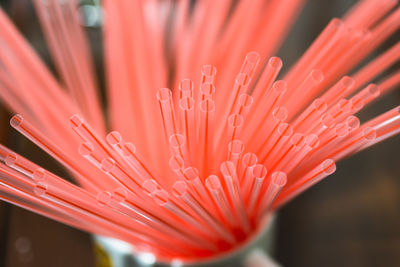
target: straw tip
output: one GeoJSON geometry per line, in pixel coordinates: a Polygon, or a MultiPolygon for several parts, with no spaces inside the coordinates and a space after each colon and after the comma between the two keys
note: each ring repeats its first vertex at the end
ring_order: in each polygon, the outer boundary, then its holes
{"type": "Polygon", "coordinates": [[[19,126],[23,121],[23,119],[22,115],[18,114],[14,115],[10,120],[10,125],[15,128],[19,126]]]}
{"type": "Polygon", "coordinates": [[[228,118],[228,123],[230,126],[235,128],[240,127],[243,125],[244,121],[244,119],[242,115],[238,114],[231,114],[228,118]]]}
{"type": "Polygon", "coordinates": [[[83,156],[85,157],[88,156],[92,154],[94,149],[93,148],[91,144],[87,142],[83,143],[79,146],[78,153],[83,156]]]}
{"type": "Polygon", "coordinates": [[[185,182],[181,180],[180,181],[176,181],[173,185],[173,192],[176,197],[181,197],[186,193],[187,189],[187,187],[186,182],[185,182]]]}
{"type": "Polygon", "coordinates": [[[217,189],[221,188],[221,183],[218,176],[214,175],[211,175],[206,178],[205,183],[206,185],[209,190],[219,190],[217,189]]]}
{"type": "Polygon", "coordinates": [[[322,162],[321,166],[326,174],[329,175],[335,172],[336,170],[336,165],[334,161],[335,160],[330,159],[326,159],[326,160],[322,162]]]}
{"type": "Polygon", "coordinates": [[[171,99],[172,97],[172,93],[170,89],[168,88],[162,88],[158,89],[158,90],[156,94],[157,99],[160,101],[167,101],[171,99]]]}
{"type": "Polygon", "coordinates": [[[180,81],[178,86],[179,90],[189,90],[193,89],[194,85],[193,81],[190,79],[184,79],[180,81]]]}
{"type": "Polygon", "coordinates": [[[100,205],[108,205],[111,201],[111,193],[106,191],[104,191],[100,192],[97,196],[97,200],[100,205]]]}
{"type": "Polygon", "coordinates": [[[260,55],[259,53],[255,51],[250,51],[252,52],[248,52],[246,55],[246,60],[253,62],[258,62],[260,59],[260,55]]]}
{"type": "Polygon", "coordinates": [[[380,95],[380,90],[379,86],[378,86],[375,84],[370,84],[367,86],[369,94],[374,97],[376,97],[380,95]]]}
{"type": "Polygon", "coordinates": [[[276,107],[273,111],[273,113],[272,114],[274,119],[278,121],[285,121],[287,119],[288,115],[288,110],[284,107],[276,107]]]}
{"type": "Polygon", "coordinates": [[[282,60],[278,57],[271,57],[268,61],[268,65],[273,68],[276,69],[280,69],[283,65],[283,64],[282,60]]]}
{"type": "Polygon", "coordinates": [[[4,161],[7,164],[5,165],[12,166],[13,166],[17,159],[17,154],[15,153],[8,153],[5,158],[4,161]]]}
{"type": "Polygon", "coordinates": [[[158,189],[158,185],[156,181],[152,179],[147,179],[142,183],[142,187],[145,192],[150,195],[155,193],[158,189]]]}
{"type": "Polygon", "coordinates": [[[308,136],[307,134],[305,141],[306,141],[306,145],[312,148],[314,148],[318,147],[319,143],[320,143],[319,138],[316,134],[309,134],[308,136]]]}
{"type": "Polygon", "coordinates": [[[376,131],[377,130],[372,129],[374,128],[368,127],[364,129],[363,133],[364,137],[367,141],[371,141],[375,139],[377,134],[376,131]]]}
{"type": "Polygon", "coordinates": [[[265,178],[265,176],[266,176],[268,172],[266,167],[264,165],[260,164],[256,164],[256,165],[252,167],[251,172],[252,170],[252,175],[255,177],[260,179],[261,178],[265,178]]]}
{"type": "Polygon", "coordinates": [[[215,104],[213,100],[209,99],[204,99],[206,100],[201,101],[200,106],[200,110],[203,112],[214,112],[215,110],[215,104]]]}
{"type": "Polygon", "coordinates": [[[172,134],[169,138],[169,144],[174,148],[179,148],[183,146],[185,142],[185,138],[184,135],[180,134],[172,134]]]}
{"type": "Polygon", "coordinates": [[[286,173],[279,171],[275,172],[271,175],[271,180],[273,184],[277,186],[282,187],[287,183],[287,177],[286,173]]]}
{"type": "Polygon", "coordinates": [[[101,161],[101,170],[106,173],[108,173],[114,168],[116,164],[115,160],[114,160],[111,158],[106,158],[101,161]]]}
{"type": "Polygon", "coordinates": [[[248,74],[244,73],[239,73],[236,77],[235,81],[238,85],[243,86],[247,86],[250,82],[250,78],[248,74]]]}
{"type": "Polygon", "coordinates": [[[187,167],[183,172],[185,177],[190,180],[192,180],[198,177],[199,177],[199,173],[197,169],[193,167],[187,167]]]}
{"type": "Polygon", "coordinates": [[[125,143],[122,149],[123,155],[126,156],[135,155],[136,153],[136,147],[133,143],[129,142],[125,143]]]}
{"type": "Polygon", "coordinates": [[[170,158],[169,163],[170,168],[174,171],[177,171],[183,169],[184,165],[184,159],[183,161],[182,157],[175,155],[170,158]]]}
{"type": "Polygon", "coordinates": [[[215,66],[211,65],[203,65],[201,69],[201,71],[202,75],[207,76],[211,76],[216,75],[216,73],[217,71],[215,66]]]}
{"type": "Polygon", "coordinates": [[[166,204],[168,201],[169,195],[167,191],[165,190],[157,190],[154,194],[154,199],[157,204],[160,205],[166,204]]]}
{"type": "Polygon", "coordinates": [[[244,143],[240,140],[231,140],[233,141],[229,142],[228,147],[229,151],[234,154],[241,154],[244,150],[244,143]]]}
{"type": "Polygon", "coordinates": [[[40,168],[39,168],[35,170],[32,177],[33,177],[33,180],[37,182],[39,181],[43,181],[45,178],[46,174],[44,169],[40,168]]]}
{"type": "Polygon", "coordinates": [[[282,123],[278,126],[277,130],[278,134],[283,137],[286,137],[292,135],[293,131],[293,127],[290,124],[286,123],[282,123]]]}
{"type": "Polygon", "coordinates": [[[39,183],[35,185],[34,190],[33,190],[36,195],[40,196],[45,195],[46,191],[47,193],[48,187],[47,185],[42,183],[39,183]]]}
{"type": "Polygon", "coordinates": [[[223,176],[230,176],[232,177],[236,171],[235,165],[230,161],[224,161],[220,166],[220,170],[223,176]]]}
{"type": "Polygon", "coordinates": [[[192,97],[188,97],[186,96],[179,100],[179,106],[182,110],[186,110],[186,111],[194,109],[195,103],[194,99],[192,97]]]}
{"type": "Polygon", "coordinates": [[[342,85],[346,88],[351,88],[354,84],[355,83],[354,79],[348,76],[344,76],[341,81],[342,85]]]}
{"type": "Polygon", "coordinates": [[[124,188],[120,187],[118,188],[116,188],[112,193],[112,198],[113,200],[118,202],[119,203],[123,202],[128,196],[128,192],[124,188]]]}
{"type": "Polygon", "coordinates": [[[256,165],[258,161],[258,159],[256,155],[256,154],[250,152],[245,154],[244,154],[242,158],[242,162],[244,166],[250,167],[256,165]]]}
{"type": "Polygon", "coordinates": [[[318,70],[312,70],[311,72],[311,76],[315,82],[319,83],[323,81],[324,77],[324,75],[322,71],[317,69],[318,70]]]}
{"type": "Polygon", "coordinates": [[[111,145],[116,145],[121,143],[122,142],[122,138],[121,134],[117,131],[113,131],[106,135],[106,141],[111,145]]]}
{"type": "Polygon", "coordinates": [[[73,128],[74,127],[78,127],[83,123],[83,119],[77,114],[75,114],[70,117],[70,122],[73,128]]]}

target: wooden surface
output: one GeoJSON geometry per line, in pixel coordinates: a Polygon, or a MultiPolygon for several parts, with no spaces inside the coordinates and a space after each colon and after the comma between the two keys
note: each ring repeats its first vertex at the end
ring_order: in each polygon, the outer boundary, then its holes
{"type": "MultiPolygon", "coordinates": [[[[276,259],[285,266],[400,266],[400,136],[391,139],[338,164],[338,169],[336,173],[307,192],[282,209],[279,215],[276,251],[276,259]]],[[[89,235],[18,208],[0,202],[0,266],[11,267],[62,266],[94,266],[93,245],[89,235]]],[[[324,1],[310,0],[280,54],[286,66],[293,62],[303,51],[332,17],[341,15],[355,1],[324,1]]],[[[13,132],[8,125],[9,115],[3,109],[0,113],[0,142],[6,144],[39,163],[63,173],[57,164],[24,139],[13,132]]],[[[0,1],[10,11],[18,25],[31,41],[44,58],[48,59],[45,46],[35,24],[31,9],[26,7],[27,0],[16,1],[0,1]]],[[[400,91],[393,93],[362,114],[362,118],[373,116],[400,103],[400,91]]],[[[98,54],[101,49],[94,45],[98,54]]],[[[399,40],[392,37],[391,43],[399,40]]]]}

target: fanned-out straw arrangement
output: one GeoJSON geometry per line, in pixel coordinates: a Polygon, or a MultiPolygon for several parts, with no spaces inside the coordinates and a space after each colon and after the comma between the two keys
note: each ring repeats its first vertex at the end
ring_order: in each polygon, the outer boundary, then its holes
{"type": "Polygon", "coordinates": [[[251,237],[269,216],[289,200],[334,172],[336,162],[400,132],[400,105],[362,124],[356,116],[359,111],[400,85],[400,71],[396,70],[375,84],[368,84],[400,58],[400,42],[354,72],[354,68],[400,28],[400,9],[394,0],[362,0],[348,11],[342,19],[333,19],[288,72],[279,74],[283,62],[279,58],[273,57],[304,4],[303,0],[273,0],[213,1],[103,0],[105,73],[107,84],[107,108],[102,108],[86,35],[80,26],[81,21],[75,1],[33,0],[59,78],[55,78],[4,13],[0,10],[0,97],[15,115],[10,125],[65,166],[79,185],[70,183],[5,147],[0,146],[0,198],[6,201],[80,229],[100,235],[113,237],[131,243],[137,252],[151,252],[160,260],[180,259],[188,262],[213,257],[238,247],[251,237]]]}

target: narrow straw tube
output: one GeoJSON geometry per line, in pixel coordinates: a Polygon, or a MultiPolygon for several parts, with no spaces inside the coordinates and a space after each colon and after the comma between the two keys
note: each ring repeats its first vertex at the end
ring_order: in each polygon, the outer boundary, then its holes
{"type": "Polygon", "coordinates": [[[299,132],[308,133],[306,129],[312,129],[318,122],[318,118],[320,118],[322,114],[326,111],[327,107],[327,103],[323,100],[321,98],[317,98],[294,120],[293,125],[294,130],[299,132]]]}
{"type": "Polygon", "coordinates": [[[6,39],[9,45],[8,47],[14,50],[15,49],[14,53],[22,56],[27,63],[23,66],[42,83],[44,89],[47,94],[53,101],[48,103],[49,104],[53,102],[55,104],[64,112],[66,112],[62,114],[70,114],[74,110],[74,106],[59,87],[56,81],[45,66],[39,59],[32,48],[29,45],[17,31],[17,30],[10,21],[2,10],[0,12],[0,16],[2,32],[2,38],[6,39]]]}
{"type": "Polygon", "coordinates": [[[224,151],[225,152],[229,150],[229,143],[233,141],[234,140],[238,139],[238,135],[239,137],[243,129],[244,119],[242,115],[236,114],[231,114],[228,118],[224,132],[220,138],[219,144],[220,143],[221,144],[224,151]]]}
{"type": "Polygon", "coordinates": [[[199,203],[201,203],[203,206],[208,208],[209,212],[213,214],[215,217],[219,217],[223,221],[221,214],[219,213],[215,204],[213,201],[211,196],[207,190],[202,180],[200,179],[198,170],[197,169],[192,167],[187,168],[183,170],[183,175],[186,180],[188,183],[188,188],[199,203]]]}
{"type": "Polygon", "coordinates": [[[187,184],[183,181],[177,181],[173,186],[173,191],[176,196],[181,199],[189,206],[209,225],[226,241],[230,243],[234,243],[235,241],[233,235],[229,232],[205,209],[204,209],[202,205],[197,202],[187,190],[187,184]]]}
{"type": "Polygon", "coordinates": [[[306,74],[303,73],[306,71],[311,71],[305,67],[311,65],[309,64],[315,57],[315,55],[329,49],[325,49],[330,46],[326,45],[334,42],[338,35],[340,35],[343,30],[343,23],[340,19],[334,18],[329,23],[314,41],[311,45],[302,56],[284,77],[284,80],[295,83],[294,80],[295,78],[299,79],[303,79],[306,74]]]}
{"type": "Polygon", "coordinates": [[[319,136],[323,133],[328,129],[332,128],[335,124],[335,120],[332,115],[326,112],[327,113],[322,114],[322,115],[318,120],[318,122],[315,127],[310,130],[308,131],[318,136],[319,136]]]}
{"type": "MultiPolygon", "coordinates": [[[[271,117],[278,106],[276,105],[279,101],[284,95],[287,89],[287,83],[284,81],[276,81],[269,90],[268,89],[262,98],[258,98],[254,97],[255,102],[253,106],[250,110],[248,115],[244,127],[249,130],[245,132],[247,133],[243,138],[245,140],[250,137],[250,134],[254,132],[258,128],[266,122],[270,121],[271,117]]],[[[285,109],[287,108],[281,107],[285,109]]]]}
{"type": "Polygon", "coordinates": [[[41,133],[37,130],[31,125],[20,115],[14,115],[10,121],[11,126],[17,130],[26,137],[56,159],[65,166],[68,170],[72,172],[77,179],[90,190],[95,192],[101,188],[111,184],[107,181],[100,181],[94,180],[91,176],[87,174],[87,170],[85,171],[86,166],[78,163],[51,142],[41,133]]]}
{"type": "Polygon", "coordinates": [[[190,161],[189,158],[189,154],[188,150],[187,143],[184,136],[180,134],[174,134],[170,136],[169,141],[170,146],[172,154],[172,155],[176,155],[182,158],[187,165],[189,165],[190,161]]]}
{"type": "Polygon", "coordinates": [[[11,152],[12,153],[8,153],[4,160],[5,161],[6,165],[23,174],[31,178],[33,178],[33,174],[35,170],[39,168],[39,166],[30,161],[15,153],[11,152]]]}
{"type": "Polygon", "coordinates": [[[181,179],[185,179],[184,172],[185,164],[184,159],[177,155],[173,156],[171,156],[169,162],[169,166],[170,168],[176,175],[178,177],[181,179]]]}
{"type": "Polygon", "coordinates": [[[353,79],[354,79],[355,83],[353,90],[357,90],[362,86],[369,82],[379,74],[396,62],[400,57],[400,41],[398,43],[386,51],[367,65],[365,66],[356,73],[352,75],[353,79]]]}
{"type": "Polygon", "coordinates": [[[358,93],[356,94],[349,100],[352,104],[352,109],[351,114],[355,114],[378,97],[379,97],[380,93],[380,88],[374,84],[370,84],[358,93]]]}
{"type": "Polygon", "coordinates": [[[358,151],[367,148],[392,136],[400,132],[400,106],[398,106],[391,110],[390,110],[383,114],[365,123],[362,127],[369,127],[373,128],[376,133],[376,138],[367,143],[361,147],[358,151]]]}
{"type": "MultiPolygon", "coordinates": [[[[264,96],[269,90],[275,80],[276,79],[283,64],[281,59],[277,57],[271,57],[268,61],[267,65],[264,69],[262,74],[255,87],[251,94],[254,98],[255,99],[260,99],[260,101],[256,103],[258,104],[257,105],[262,102],[262,98],[264,98],[264,96]]],[[[254,109],[257,109],[258,106],[255,106],[254,109]]]]}
{"type": "Polygon", "coordinates": [[[308,154],[309,153],[319,147],[320,142],[318,136],[314,134],[311,134],[306,136],[305,141],[305,145],[296,153],[294,153],[293,157],[285,160],[278,166],[277,167],[287,174],[291,174],[292,170],[295,169],[300,162],[303,161],[308,154]]]}
{"type": "Polygon", "coordinates": [[[185,97],[180,100],[178,110],[179,111],[181,124],[182,132],[186,138],[187,142],[186,142],[190,157],[188,158],[194,158],[195,156],[195,149],[196,147],[194,146],[196,138],[196,132],[195,109],[195,103],[193,99],[189,97],[185,97]]]}
{"type": "Polygon", "coordinates": [[[270,168],[272,171],[277,170],[282,170],[281,166],[285,165],[287,161],[290,161],[300,150],[306,143],[306,139],[304,135],[299,133],[294,133],[290,138],[288,142],[289,144],[285,145],[281,150],[269,163],[270,168]]]}
{"type": "MultiPolygon", "coordinates": [[[[256,164],[247,170],[246,174],[245,179],[241,188],[241,190],[245,203],[249,205],[248,207],[253,206],[258,198],[259,191],[264,180],[268,172],[266,167],[264,165],[260,164],[256,164]],[[253,204],[248,204],[251,203],[253,204]]],[[[247,208],[251,210],[253,208],[247,208]]]]}
{"type": "Polygon", "coordinates": [[[226,99],[226,105],[220,105],[222,106],[217,108],[222,110],[217,110],[218,117],[220,122],[225,120],[230,114],[232,114],[234,108],[241,94],[246,93],[250,84],[251,79],[247,74],[243,73],[239,73],[235,79],[235,83],[232,90],[230,92],[226,99]]]}
{"type": "Polygon", "coordinates": [[[353,28],[367,28],[373,25],[383,16],[398,3],[393,0],[385,0],[383,1],[363,1],[359,2],[350,9],[344,16],[344,20],[347,24],[353,28]]]}
{"type": "Polygon", "coordinates": [[[400,84],[400,70],[399,70],[388,77],[383,80],[385,81],[380,82],[378,85],[380,89],[381,93],[381,95],[384,95],[388,93],[394,89],[400,84]]]}
{"type": "MultiPolygon", "coordinates": [[[[0,199],[9,203],[15,205],[30,211],[52,219],[60,222],[67,225],[89,232],[101,235],[115,236],[117,234],[110,232],[109,229],[100,228],[96,225],[92,225],[87,222],[85,222],[81,219],[78,219],[70,214],[66,214],[67,211],[57,208],[48,202],[33,195],[30,195],[25,192],[13,187],[7,185],[7,186],[0,182],[0,199]]],[[[120,238],[123,239],[122,235],[120,238]]]]}
{"type": "Polygon", "coordinates": [[[214,101],[209,99],[205,99],[207,100],[202,101],[200,107],[200,121],[198,135],[198,144],[197,148],[198,154],[197,159],[198,157],[198,162],[196,163],[203,177],[208,175],[204,172],[210,167],[214,166],[208,166],[207,162],[209,162],[212,157],[213,150],[214,144],[213,140],[214,126],[215,106],[214,101]]]}
{"type": "Polygon", "coordinates": [[[172,98],[172,92],[167,88],[162,88],[157,91],[157,98],[159,102],[159,105],[162,116],[163,121],[163,125],[166,138],[168,140],[171,135],[178,132],[176,121],[174,108],[172,98]]]}
{"type": "Polygon", "coordinates": [[[213,84],[216,76],[217,70],[214,65],[203,65],[201,69],[201,75],[200,88],[202,84],[208,83],[213,84]]]}
{"type": "Polygon", "coordinates": [[[257,164],[258,159],[256,155],[257,154],[251,153],[245,153],[241,159],[241,160],[237,169],[237,173],[239,181],[242,188],[245,181],[247,172],[251,170],[251,168],[257,164]]]}
{"type": "MultiPolygon", "coordinates": [[[[134,144],[129,142],[125,142],[119,132],[114,131],[109,133],[106,137],[107,142],[122,158],[127,165],[136,173],[136,177],[140,179],[140,178],[147,179],[153,179],[158,181],[157,176],[158,177],[150,167],[141,154],[137,150],[134,144]]],[[[141,179],[140,183],[144,182],[141,179]]]]}
{"type": "Polygon", "coordinates": [[[209,244],[205,243],[201,240],[190,237],[184,233],[180,233],[179,229],[173,227],[169,224],[155,217],[143,210],[135,207],[125,205],[121,205],[121,203],[112,197],[111,193],[107,192],[102,192],[98,194],[97,199],[100,204],[105,205],[133,219],[142,225],[143,230],[150,230],[150,232],[157,231],[157,235],[174,237],[173,242],[174,246],[186,247],[187,250],[199,249],[203,250],[204,248],[208,248],[209,244]]]}
{"type": "Polygon", "coordinates": [[[253,77],[256,69],[260,61],[260,55],[256,52],[252,51],[252,52],[247,53],[244,61],[240,69],[239,73],[243,73],[247,75],[251,78],[253,77]]]}
{"type": "Polygon", "coordinates": [[[325,102],[327,103],[328,108],[332,107],[333,105],[337,103],[338,100],[343,98],[349,95],[351,91],[352,88],[354,88],[354,79],[348,76],[345,76],[342,78],[325,92],[320,98],[321,99],[325,102]]]}
{"type": "Polygon", "coordinates": [[[290,182],[280,193],[274,202],[272,209],[276,209],[289,201],[295,197],[299,194],[320,181],[329,175],[336,171],[336,167],[335,162],[331,159],[325,160],[316,167],[303,176],[290,181],[290,182]]]}
{"type": "Polygon", "coordinates": [[[287,107],[289,112],[289,118],[291,118],[297,114],[300,110],[306,106],[319,91],[319,86],[323,80],[324,76],[321,70],[312,70],[309,74],[299,86],[295,88],[289,88],[290,92],[289,96],[283,100],[282,98],[279,104],[287,107]],[[301,101],[295,97],[300,94],[302,94],[302,98],[301,101]]]}
{"type": "Polygon", "coordinates": [[[272,135],[270,140],[267,140],[267,141],[264,146],[264,151],[260,153],[259,158],[260,156],[260,163],[263,163],[268,162],[269,158],[273,158],[274,155],[279,152],[279,149],[283,146],[293,133],[293,129],[292,126],[286,123],[281,123],[277,128],[272,135]]]}
{"type": "Polygon", "coordinates": [[[244,149],[244,145],[242,141],[238,140],[234,140],[230,142],[228,146],[228,152],[227,161],[229,161],[233,163],[236,169],[238,169],[238,165],[241,158],[241,154],[243,153],[244,149]]]}
{"type": "Polygon", "coordinates": [[[245,210],[243,198],[239,188],[239,184],[237,176],[235,167],[233,163],[229,161],[226,161],[221,164],[220,171],[224,178],[225,184],[226,190],[227,188],[229,198],[233,208],[243,230],[247,232],[251,229],[249,223],[245,210]]]}
{"type": "Polygon", "coordinates": [[[233,110],[233,114],[238,114],[246,118],[248,114],[251,109],[254,102],[254,98],[251,96],[247,94],[241,94],[239,97],[238,101],[233,110]]]}
{"type": "Polygon", "coordinates": [[[276,107],[273,112],[269,114],[267,119],[263,123],[260,129],[256,132],[254,136],[247,135],[248,131],[244,132],[240,137],[240,139],[247,141],[247,146],[249,150],[257,151],[256,155],[257,154],[262,151],[265,145],[279,126],[279,125],[285,121],[288,115],[287,109],[283,107],[276,107]]]}
{"type": "Polygon", "coordinates": [[[78,134],[83,141],[88,142],[93,146],[94,152],[95,153],[102,159],[108,157],[112,157],[116,155],[112,153],[112,150],[108,148],[106,143],[101,140],[96,135],[96,134],[95,130],[90,127],[81,117],[75,114],[70,119],[71,126],[74,131],[78,134]]]}
{"type": "Polygon", "coordinates": [[[63,181],[43,170],[38,170],[35,174],[35,178],[38,182],[34,192],[39,196],[45,197],[47,199],[61,204],[66,208],[73,208],[87,220],[92,223],[100,223],[100,225],[108,224],[112,224],[117,227],[119,232],[123,232],[129,237],[135,240],[139,239],[140,241],[154,245],[156,248],[161,246],[165,249],[169,251],[166,241],[155,237],[146,236],[139,228],[135,229],[135,223],[126,217],[99,206],[95,197],[90,195],[76,187],[63,181]]]}
{"type": "Polygon", "coordinates": [[[215,101],[215,87],[212,83],[206,82],[204,82],[200,87],[200,101],[202,101],[206,99],[210,99],[214,101],[215,101]]]}
{"type": "Polygon", "coordinates": [[[285,155],[290,152],[291,148],[296,147],[290,140],[292,139],[294,143],[299,143],[303,142],[304,138],[302,134],[297,133],[293,136],[293,127],[290,125],[285,125],[282,127],[278,127],[279,138],[273,145],[268,152],[268,154],[259,162],[264,162],[268,166],[274,167],[285,155]]]}
{"type": "Polygon", "coordinates": [[[188,79],[183,79],[179,84],[178,91],[179,89],[179,99],[181,99],[185,97],[194,97],[194,84],[192,80],[188,79]]]}
{"type": "Polygon", "coordinates": [[[114,159],[110,158],[106,158],[101,161],[101,165],[100,167],[103,172],[109,177],[113,180],[117,182],[125,188],[125,189],[130,191],[136,194],[140,197],[141,187],[140,180],[135,179],[135,178],[128,175],[128,174],[114,159]]]}
{"type": "MultiPolygon", "coordinates": [[[[198,243],[204,243],[205,240],[209,240],[211,238],[205,235],[193,226],[189,225],[184,221],[176,220],[176,216],[170,213],[166,213],[164,208],[156,204],[153,199],[149,200],[142,201],[135,195],[130,194],[129,192],[122,188],[118,188],[112,192],[111,197],[113,202],[119,203],[119,205],[128,209],[132,212],[136,212],[142,214],[146,217],[165,225],[170,228],[175,232],[179,232],[180,234],[185,236],[185,239],[189,238],[190,240],[194,240],[198,243]]],[[[142,186],[144,191],[150,195],[154,195],[155,192],[160,189],[156,182],[150,179],[145,181],[142,186]]],[[[209,246],[208,242],[205,243],[209,246]]]]}
{"type": "Polygon", "coordinates": [[[215,175],[211,175],[206,178],[205,183],[207,189],[211,195],[217,207],[223,216],[224,220],[225,220],[230,223],[231,226],[235,225],[234,218],[226,195],[222,187],[219,177],[215,175]]]}
{"type": "Polygon", "coordinates": [[[105,228],[98,225],[89,223],[82,218],[73,210],[65,209],[62,205],[44,200],[36,195],[34,192],[35,186],[35,182],[29,179],[27,180],[17,172],[9,172],[1,166],[0,171],[1,180],[0,183],[0,199],[17,205],[24,208],[59,221],[71,226],[98,234],[115,236],[128,241],[126,235],[125,237],[121,236],[114,232],[112,228],[105,228]],[[15,183],[20,180],[22,183],[15,183]]]}
{"type": "MultiPolygon", "coordinates": [[[[335,124],[342,121],[345,118],[350,114],[353,108],[353,106],[351,102],[346,99],[342,99],[338,101],[338,103],[329,109],[328,108],[327,114],[329,114],[332,119],[332,123],[335,124]]],[[[353,98],[353,104],[355,101],[354,100],[353,98]]],[[[363,103],[361,102],[360,102],[361,104],[363,103]]]]}
{"type": "Polygon", "coordinates": [[[265,190],[262,190],[262,194],[261,195],[257,207],[256,205],[256,210],[249,210],[249,213],[253,215],[256,220],[257,221],[261,221],[262,217],[266,215],[269,209],[277,196],[279,196],[279,193],[281,190],[285,185],[287,181],[287,175],[283,172],[275,172],[271,174],[268,185],[267,185],[265,190]]]}
{"type": "Polygon", "coordinates": [[[350,155],[356,151],[361,147],[373,141],[376,137],[376,132],[373,128],[367,127],[361,127],[360,129],[354,132],[354,133],[337,145],[336,149],[329,152],[328,156],[337,161],[345,157],[350,155]]]}
{"type": "Polygon", "coordinates": [[[154,193],[153,197],[156,202],[157,203],[162,207],[180,218],[184,221],[196,228],[199,231],[210,238],[211,239],[213,239],[213,235],[209,231],[215,232],[210,228],[210,226],[204,223],[203,220],[197,221],[197,219],[193,214],[189,214],[178,206],[172,201],[171,200],[169,194],[164,190],[156,190],[154,193]]]}
{"type": "Polygon", "coordinates": [[[195,96],[196,104],[197,102],[196,109],[196,113],[199,111],[200,107],[200,103],[207,98],[211,99],[211,100],[215,101],[215,91],[214,82],[216,75],[217,70],[216,69],[213,65],[203,65],[201,69],[201,72],[200,89],[195,96]]]}

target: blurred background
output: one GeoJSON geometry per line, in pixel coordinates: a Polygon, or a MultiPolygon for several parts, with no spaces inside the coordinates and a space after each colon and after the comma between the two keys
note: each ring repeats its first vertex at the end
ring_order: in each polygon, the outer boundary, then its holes
{"type": "MultiPolygon", "coordinates": [[[[291,202],[279,212],[275,245],[274,258],[284,266],[400,266],[400,135],[388,140],[339,163],[336,173],[291,202]]],[[[29,266],[100,266],[97,252],[90,235],[0,201],[0,266],[10,267],[29,266]]],[[[282,59],[286,68],[296,61],[331,18],[341,16],[357,1],[351,0],[339,0],[331,1],[309,0],[292,29],[285,43],[278,54],[282,59]]],[[[0,4],[43,59],[53,69],[48,51],[30,0],[0,0],[0,4]]],[[[30,142],[13,131],[9,125],[10,114],[0,103],[0,142],[37,163],[64,177],[69,177],[58,164],[30,142]]],[[[82,9],[87,15],[84,23],[90,38],[95,62],[102,86],[104,86],[103,74],[100,14],[96,6],[100,2],[95,0],[82,1],[82,9]]],[[[400,104],[400,90],[396,90],[359,114],[362,122],[400,104]]],[[[398,32],[380,48],[375,55],[400,40],[398,32]]],[[[392,69],[400,67],[398,62],[392,69]]]]}

